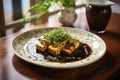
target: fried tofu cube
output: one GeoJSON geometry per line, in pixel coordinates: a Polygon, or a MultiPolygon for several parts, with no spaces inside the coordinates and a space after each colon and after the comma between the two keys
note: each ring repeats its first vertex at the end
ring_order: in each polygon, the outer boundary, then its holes
{"type": "Polygon", "coordinates": [[[51,41],[47,39],[43,38],[38,40],[46,42],[49,46],[51,43],[51,41]]]}
{"type": "Polygon", "coordinates": [[[74,43],[75,49],[77,49],[80,45],[80,41],[76,40],[74,43]]]}
{"type": "Polygon", "coordinates": [[[73,53],[75,49],[75,47],[73,46],[68,47],[70,48],[63,48],[63,50],[62,50],[64,54],[68,54],[69,55],[73,53]]]}
{"type": "Polygon", "coordinates": [[[68,41],[68,39],[66,40],[61,43],[62,47],[63,49],[68,41]]]}
{"type": "Polygon", "coordinates": [[[49,50],[50,54],[55,55],[59,55],[61,51],[61,48],[59,46],[49,45],[48,48],[48,52],[49,50]]]}
{"type": "Polygon", "coordinates": [[[36,48],[38,51],[45,52],[46,51],[48,46],[47,45],[46,43],[42,41],[42,43],[40,40],[40,42],[36,44],[36,48]]]}

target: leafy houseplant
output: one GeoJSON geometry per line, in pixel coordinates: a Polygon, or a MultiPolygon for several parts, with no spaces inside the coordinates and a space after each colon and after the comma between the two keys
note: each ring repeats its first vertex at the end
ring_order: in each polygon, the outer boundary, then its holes
{"type": "MultiPolygon", "coordinates": [[[[55,4],[56,3],[61,3],[62,6],[61,7],[60,11],[67,10],[61,13],[71,13],[69,12],[74,11],[74,15],[76,18],[76,15],[74,9],[76,7],[75,4],[76,0],[44,0],[42,1],[41,2],[34,5],[29,9],[29,12],[34,12],[39,10],[40,11],[37,15],[33,16],[30,18],[25,18],[25,22],[28,22],[39,19],[44,15],[47,13],[48,13],[49,9],[54,1],[55,4]],[[69,8],[68,9],[68,10],[65,9],[69,8]]],[[[72,24],[68,25],[69,22],[67,22],[64,21],[63,18],[65,16],[67,15],[64,15],[63,17],[59,18],[59,20],[62,24],[63,22],[63,26],[65,24],[66,25],[65,23],[68,23],[67,24],[67,26],[70,26],[72,24]]],[[[74,21],[76,20],[71,20],[74,21]]]]}

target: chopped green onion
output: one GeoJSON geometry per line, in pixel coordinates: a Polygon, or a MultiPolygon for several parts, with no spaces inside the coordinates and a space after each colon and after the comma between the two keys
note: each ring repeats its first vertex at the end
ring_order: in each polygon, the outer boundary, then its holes
{"type": "Polygon", "coordinates": [[[47,39],[51,40],[53,43],[60,42],[62,42],[70,38],[70,35],[67,33],[62,29],[54,29],[54,30],[44,35],[46,36],[43,36],[47,39]]]}

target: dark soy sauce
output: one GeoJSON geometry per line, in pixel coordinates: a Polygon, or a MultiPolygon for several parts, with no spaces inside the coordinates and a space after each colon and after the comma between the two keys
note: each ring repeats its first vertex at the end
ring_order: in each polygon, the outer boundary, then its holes
{"type": "Polygon", "coordinates": [[[81,60],[89,56],[90,54],[91,56],[92,50],[89,45],[82,43],[80,43],[80,45],[71,55],[67,55],[61,52],[60,54],[56,56],[55,55],[51,55],[47,50],[45,53],[40,52],[36,50],[36,42],[35,44],[36,40],[34,39],[32,40],[30,40],[30,41],[27,45],[26,49],[28,53],[37,59],[40,60],[54,62],[59,62],[63,63],[68,62],[72,62],[76,61],[81,60]]]}
{"type": "Polygon", "coordinates": [[[44,53],[42,54],[44,54],[44,58],[49,61],[56,62],[70,62],[77,61],[83,59],[87,57],[91,54],[92,51],[90,47],[86,44],[81,43],[81,44],[71,55],[67,55],[61,52],[60,54],[56,56],[52,55],[47,51],[44,53]]]}

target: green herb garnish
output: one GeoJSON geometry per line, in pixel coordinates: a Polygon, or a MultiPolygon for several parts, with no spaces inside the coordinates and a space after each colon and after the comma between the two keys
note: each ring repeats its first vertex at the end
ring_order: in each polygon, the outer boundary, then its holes
{"type": "Polygon", "coordinates": [[[62,29],[54,29],[54,30],[46,34],[45,34],[44,38],[48,39],[48,40],[52,41],[52,43],[62,42],[70,38],[70,35],[62,29]]]}

